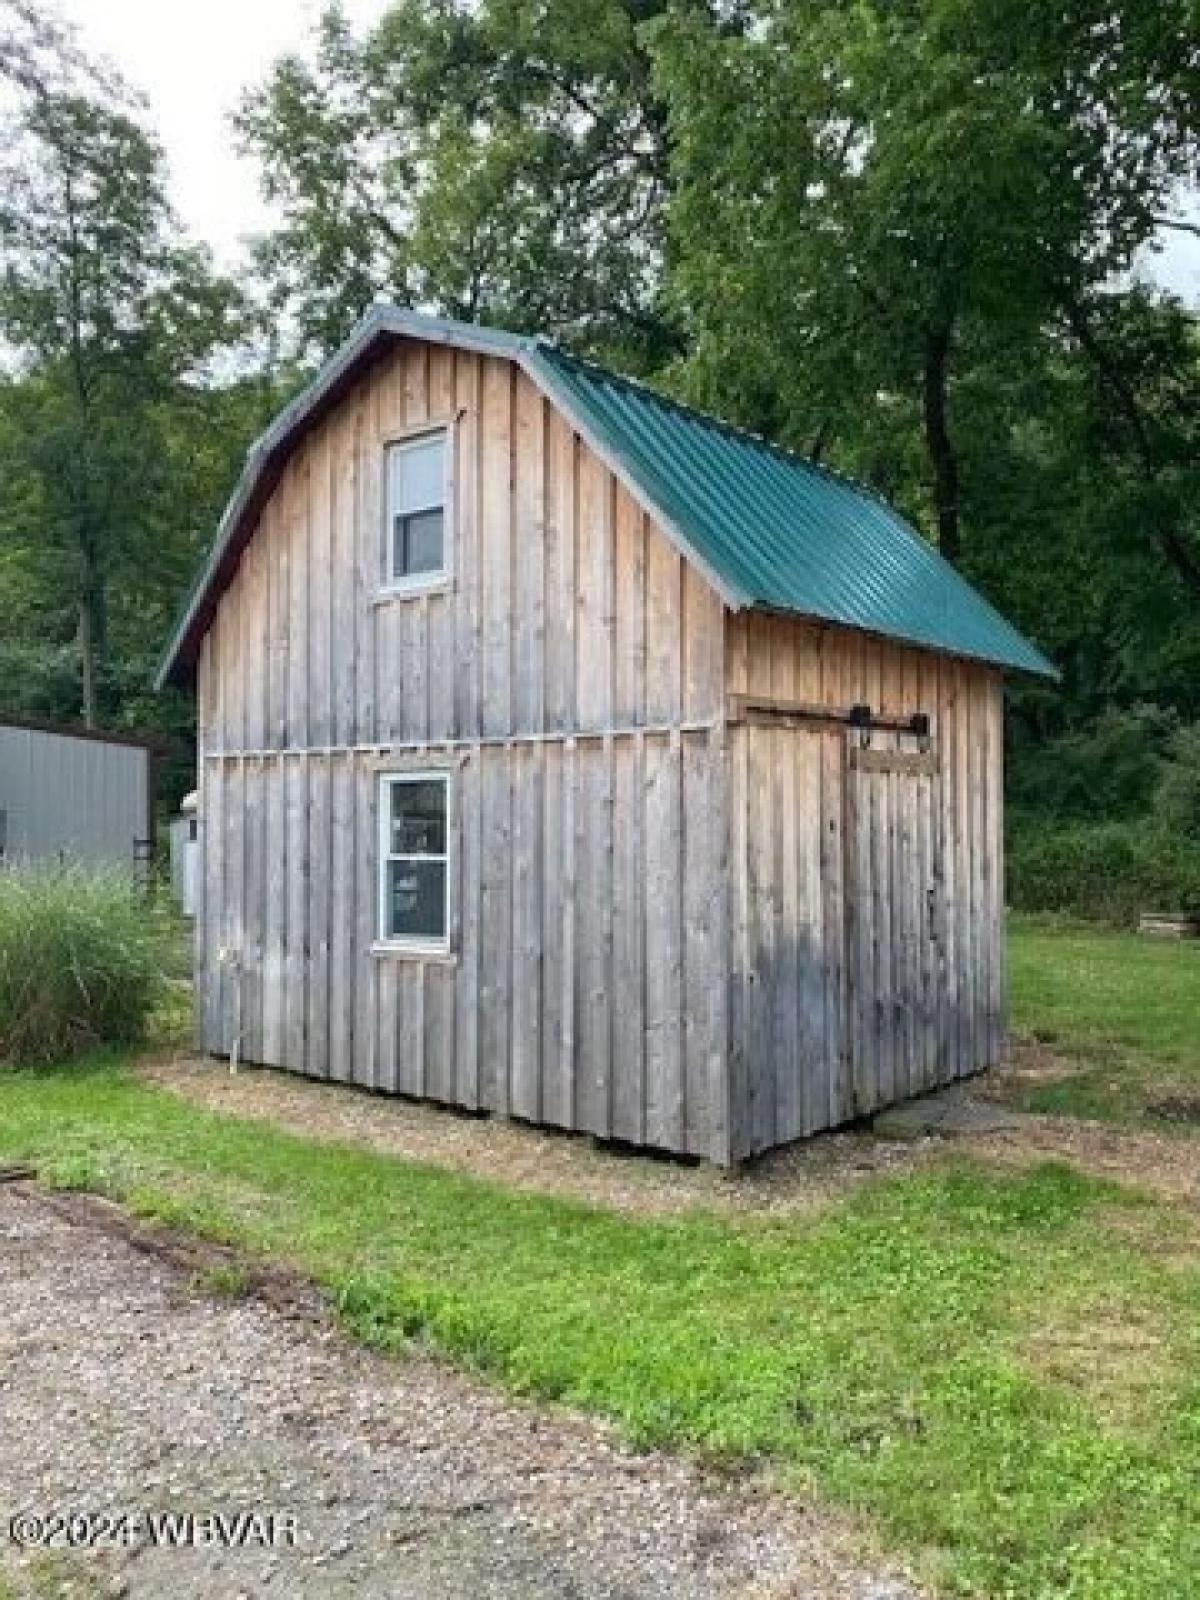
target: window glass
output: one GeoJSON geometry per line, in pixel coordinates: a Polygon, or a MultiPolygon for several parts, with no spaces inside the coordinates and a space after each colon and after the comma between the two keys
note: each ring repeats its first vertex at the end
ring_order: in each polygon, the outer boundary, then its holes
{"type": "Polygon", "coordinates": [[[381,831],[380,935],[384,940],[445,947],[448,935],[448,844],[447,821],[448,779],[444,774],[406,776],[386,775],[380,779],[381,831]]]}
{"type": "Polygon", "coordinates": [[[446,850],[445,780],[439,779],[392,783],[392,853],[399,854],[444,855],[446,850]]]}
{"type": "Polygon", "coordinates": [[[443,510],[439,509],[396,516],[394,527],[393,573],[397,576],[409,576],[418,574],[440,572],[443,564],[443,510]]]}
{"type": "Polygon", "coordinates": [[[388,501],[388,579],[392,582],[439,574],[445,570],[445,472],[446,434],[441,432],[389,447],[388,501]]]}
{"type": "Polygon", "coordinates": [[[395,446],[393,454],[396,510],[408,512],[442,505],[444,500],[444,463],[445,435],[440,433],[395,446]]]}
{"type": "Polygon", "coordinates": [[[394,859],[389,862],[388,893],[389,927],[388,936],[392,938],[436,941],[445,937],[446,862],[412,859],[394,859]]]}

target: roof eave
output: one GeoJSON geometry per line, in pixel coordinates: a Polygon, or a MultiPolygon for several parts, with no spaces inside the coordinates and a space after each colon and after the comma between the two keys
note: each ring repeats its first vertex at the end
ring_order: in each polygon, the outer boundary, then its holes
{"type": "Polygon", "coordinates": [[[834,628],[862,634],[866,637],[963,661],[1005,672],[1060,682],[1063,673],[1030,641],[1018,635],[1029,659],[1020,661],[1014,656],[1002,656],[959,648],[896,632],[885,632],[869,628],[855,621],[757,599],[746,603],[746,608],[761,614],[786,618],[818,627],[834,628]]]}

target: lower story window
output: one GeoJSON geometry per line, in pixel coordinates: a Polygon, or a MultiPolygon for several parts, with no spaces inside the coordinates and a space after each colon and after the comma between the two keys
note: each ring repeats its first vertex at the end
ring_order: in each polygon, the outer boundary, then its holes
{"type": "Polygon", "coordinates": [[[441,772],[408,772],[401,774],[382,774],[379,781],[380,855],[379,909],[381,942],[403,948],[445,951],[449,948],[449,854],[448,847],[449,775],[441,772]]]}

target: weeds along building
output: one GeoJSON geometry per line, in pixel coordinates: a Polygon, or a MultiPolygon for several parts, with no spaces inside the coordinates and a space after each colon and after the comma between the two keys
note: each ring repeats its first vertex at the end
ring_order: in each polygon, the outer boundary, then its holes
{"type": "Polygon", "coordinates": [[[163,664],[161,681],[196,681],[199,724],[198,1018],[204,1049],[323,1077],[730,1163],[995,1063],[1004,1047],[1002,673],[1054,669],[880,499],[840,477],[533,339],[378,307],[255,446],[163,664]]]}

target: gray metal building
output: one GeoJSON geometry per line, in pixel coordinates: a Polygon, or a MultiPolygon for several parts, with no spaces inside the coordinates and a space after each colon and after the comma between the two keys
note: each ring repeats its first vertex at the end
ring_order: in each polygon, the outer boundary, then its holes
{"type": "Polygon", "coordinates": [[[149,744],[126,735],[56,728],[44,723],[7,718],[0,720],[0,862],[58,859],[141,871],[151,852],[153,840],[153,755],[149,744]]]}

